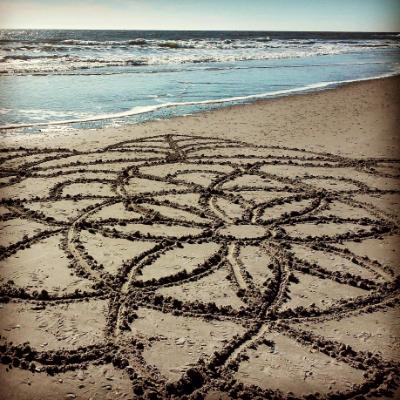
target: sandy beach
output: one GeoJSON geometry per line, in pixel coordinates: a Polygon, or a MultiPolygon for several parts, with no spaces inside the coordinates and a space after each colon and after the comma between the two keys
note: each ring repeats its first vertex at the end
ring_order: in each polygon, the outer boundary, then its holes
{"type": "Polygon", "coordinates": [[[1,132],[0,277],[0,398],[9,399],[249,399],[379,399],[400,396],[400,314],[399,309],[400,229],[400,76],[349,84],[325,91],[296,95],[123,127],[26,135],[11,131],[1,132]]]}

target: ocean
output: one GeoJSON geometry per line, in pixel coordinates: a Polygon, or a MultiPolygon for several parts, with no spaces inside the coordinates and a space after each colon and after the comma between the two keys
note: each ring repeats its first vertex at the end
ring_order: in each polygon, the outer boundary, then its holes
{"type": "Polygon", "coordinates": [[[234,104],[246,103],[262,98],[270,98],[304,92],[328,89],[343,83],[393,75],[400,73],[400,35],[396,33],[273,32],[193,31],[15,30],[0,30],[0,128],[16,128],[28,133],[109,126],[118,126],[180,115],[184,115],[234,104]]]}

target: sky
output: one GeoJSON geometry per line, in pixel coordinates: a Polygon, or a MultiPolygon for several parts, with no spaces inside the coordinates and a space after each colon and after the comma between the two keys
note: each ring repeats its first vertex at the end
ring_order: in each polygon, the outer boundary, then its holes
{"type": "Polygon", "coordinates": [[[245,30],[340,31],[400,31],[400,0],[107,0],[0,0],[0,28],[36,29],[129,29],[204,30],[245,30]]]}

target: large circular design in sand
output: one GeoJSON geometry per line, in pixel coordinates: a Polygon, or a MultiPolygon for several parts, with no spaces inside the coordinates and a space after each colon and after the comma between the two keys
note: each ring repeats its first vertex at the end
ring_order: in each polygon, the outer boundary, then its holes
{"type": "Polygon", "coordinates": [[[14,396],[22,395],[12,382],[29,378],[35,383],[32,398],[46,398],[46,390],[84,398],[96,395],[105,398],[249,398],[349,398],[365,395],[379,395],[396,388],[400,360],[399,345],[391,341],[392,332],[376,337],[373,324],[386,324],[385,316],[396,312],[398,297],[395,262],[368,257],[373,246],[397,244],[398,224],[394,213],[380,206],[386,196],[398,196],[397,161],[357,160],[296,149],[250,145],[242,142],[189,136],[167,135],[122,142],[94,152],[72,152],[66,149],[3,150],[2,217],[3,231],[1,263],[3,307],[1,311],[2,363],[15,365],[5,384],[14,396]],[[51,375],[61,380],[82,380],[84,384],[52,387],[51,375]],[[100,374],[94,366],[105,368],[100,374]]]}

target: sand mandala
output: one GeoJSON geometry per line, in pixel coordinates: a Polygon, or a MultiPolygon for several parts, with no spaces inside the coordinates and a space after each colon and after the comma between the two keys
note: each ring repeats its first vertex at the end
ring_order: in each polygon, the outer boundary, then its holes
{"type": "Polygon", "coordinates": [[[0,316],[1,386],[8,398],[62,398],[229,399],[326,399],[380,397],[398,391],[400,371],[399,318],[398,237],[399,161],[378,159],[357,160],[291,148],[260,146],[237,141],[181,135],[162,135],[118,143],[100,150],[82,152],[65,149],[3,149],[1,184],[1,303],[0,316]]]}

